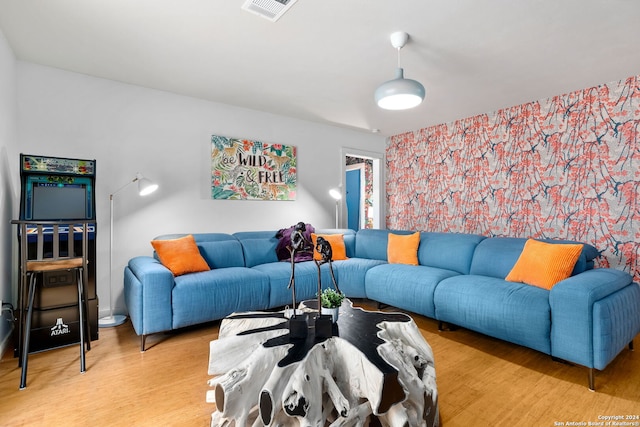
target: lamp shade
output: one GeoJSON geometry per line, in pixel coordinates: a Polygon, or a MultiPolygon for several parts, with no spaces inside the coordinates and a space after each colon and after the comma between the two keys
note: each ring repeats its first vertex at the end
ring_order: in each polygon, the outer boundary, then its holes
{"type": "Polygon", "coordinates": [[[330,196],[335,200],[337,201],[341,199],[342,197],[342,195],[340,191],[336,189],[330,189],[329,192],[330,196]]]}
{"type": "Polygon", "coordinates": [[[138,191],[140,196],[144,196],[148,195],[152,193],[158,189],[158,184],[154,183],[139,173],[135,176],[138,183],[138,191]]]}
{"type": "Polygon", "coordinates": [[[374,95],[375,101],[380,108],[391,110],[402,110],[412,108],[418,106],[423,100],[425,96],[425,89],[423,85],[417,81],[404,78],[403,72],[403,68],[396,68],[396,78],[383,83],[376,89],[374,95]]]}

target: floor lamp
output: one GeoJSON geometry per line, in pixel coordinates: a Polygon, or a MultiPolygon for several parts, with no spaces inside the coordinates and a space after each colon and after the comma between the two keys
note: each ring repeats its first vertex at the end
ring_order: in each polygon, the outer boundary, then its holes
{"type": "Polygon", "coordinates": [[[157,190],[158,186],[157,184],[149,180],[139,173],[137,173],[134,179],[115,191],[109,196],[110,206],[110,236],[109,259],[109,301],[110,315],[103,317],[98,320],[99,327],[111,327],[119,325],[125,322],[127,317],[124,315],[114,315],[113,311],[114,311],[112,295],[112,291],[113,249],[113,239],[114,217],[113,213],[114,199],[114,195],[116,194],[134,182],[138,182],[138,192],[140,196],[145,196],[150,194],[157,190]]]}
{"type": "Polygon", "coordinates": [[[342,197],[342,195],[340,191],[336,189],[331,189],[329,192],[330,196],[335,200],[335,228],[338,229],[339,227],[339,203],[342,197]]]}

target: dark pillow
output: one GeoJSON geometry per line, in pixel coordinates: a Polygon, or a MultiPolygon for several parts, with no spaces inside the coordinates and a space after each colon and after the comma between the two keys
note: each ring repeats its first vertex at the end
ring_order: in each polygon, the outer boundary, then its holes
{"type": "MultiPolygon", "coordinates": [[[[291,237],[297,224],[290,227],[278,230],[276,237],[279,241],[276,247],[276,253],[279,261],[290,261],[291,255],[288,248],[291,244],[291,237]]],[[[305,224],[305,230],[303,233],[305,243],[301,249],[297,251],[294,257],[294,262],[309,261],[313,259],[313,247],[311,234],[315,232],[315,228],[310,224],[305,224]]]]}

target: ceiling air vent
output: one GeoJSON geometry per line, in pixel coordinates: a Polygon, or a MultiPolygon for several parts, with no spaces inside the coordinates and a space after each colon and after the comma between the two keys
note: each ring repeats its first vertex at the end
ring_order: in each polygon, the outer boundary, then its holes
{"type": "Polygon", "coordinates": [[[276,21],[298,1],[296,0],[248,0],[243,4],[242,9],[246,10],[274,22],[276,21]]]}

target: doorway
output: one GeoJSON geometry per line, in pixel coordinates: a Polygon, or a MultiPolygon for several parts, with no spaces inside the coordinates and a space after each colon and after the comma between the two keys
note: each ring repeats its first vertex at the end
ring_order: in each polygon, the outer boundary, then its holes
{"type": "Polygon", "coordinates": [[[382,167],[384,154],[353,149],[343,148],[342,153],[342,173],[344,185],[343,190],[343,200],[341,216],[344,220],[341,222],[342,226],[355,230],[366,228],[384,228],[383,184],[384,180],[382,167]]]}
{"type": "MultiPolygon", "coordinates": [[[[367,218],[366,213],[369,211],[368,206],[370,199],[367,195],[365,185],[366,180],[365,173],[365,163],[359,163],[346,166],[345,186],[347,214],[347,228],[357,231],[362,228],[372,228],[367,226],[367,218]]],[[[350,157],[346,160],[348,161],[355,158],[350,157]]]]}

